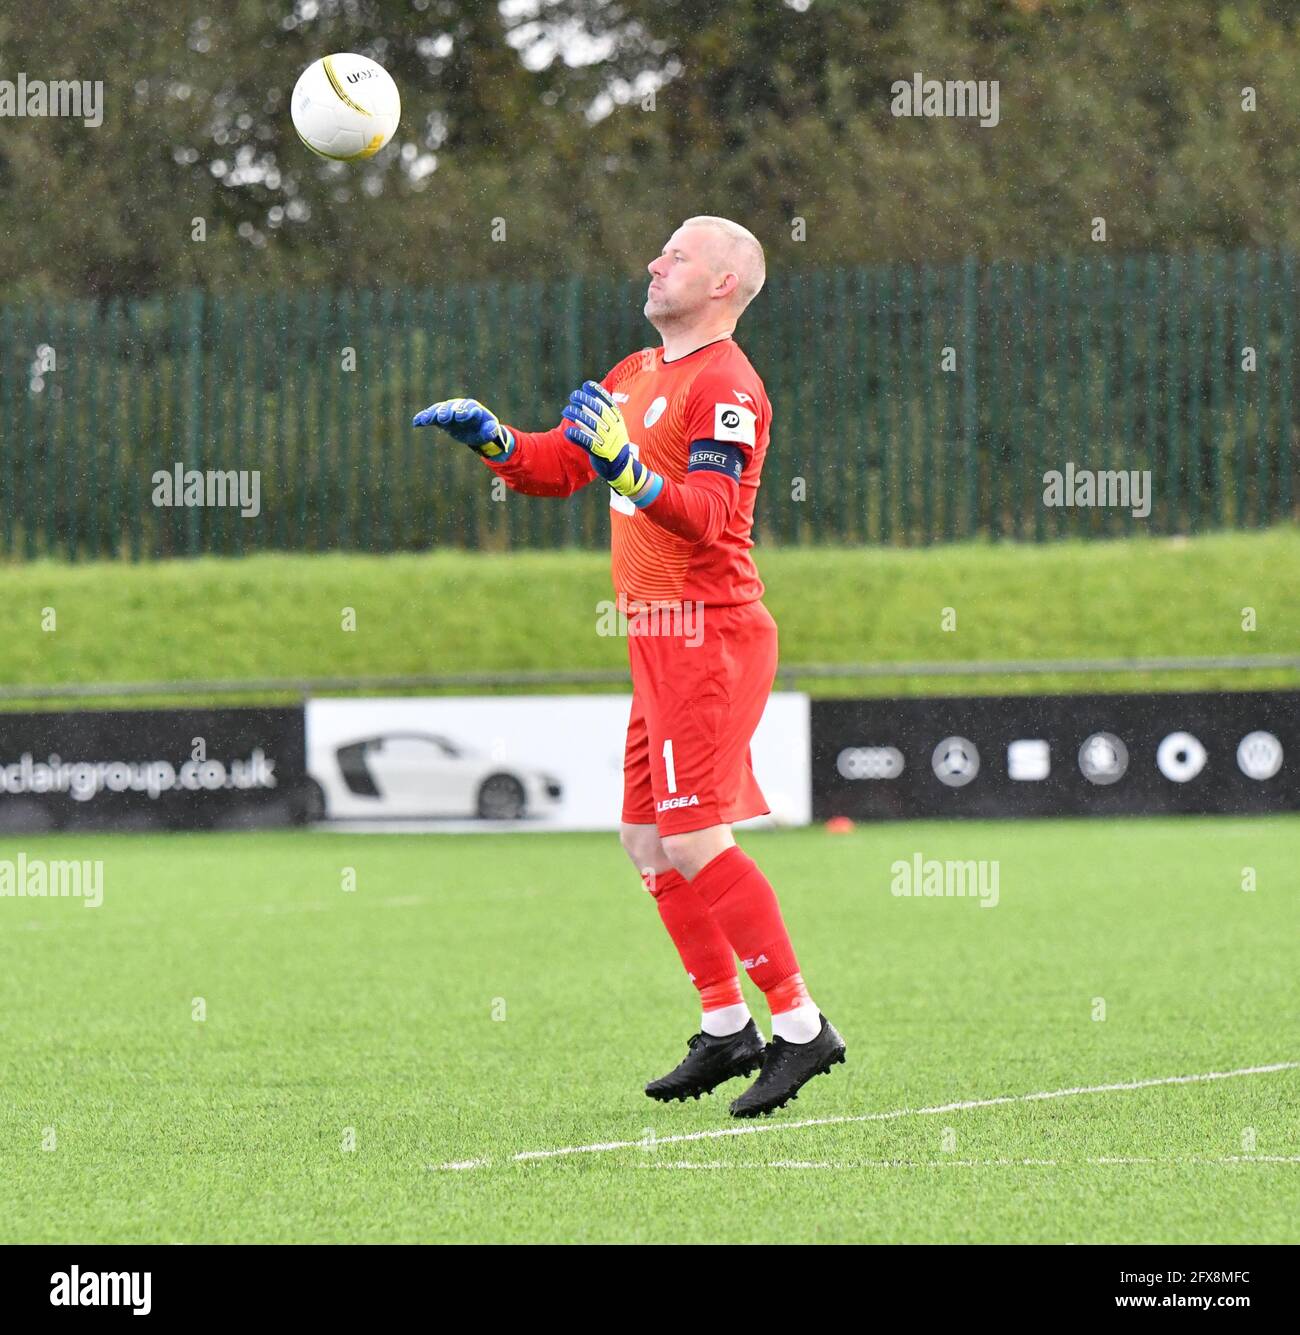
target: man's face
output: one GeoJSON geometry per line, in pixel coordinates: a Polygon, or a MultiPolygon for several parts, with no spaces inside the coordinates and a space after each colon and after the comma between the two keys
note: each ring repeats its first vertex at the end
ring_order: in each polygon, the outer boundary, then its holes
{"type": "Polygon", "coordinates": [[[672,236],[660,255],[647,266],[651,278],[644,313],[653,324],[657,318],[688,320],[702,312],[709,303],[709,293],[715,281],[708,231],[698,228],[679,228],[672,236]]]}

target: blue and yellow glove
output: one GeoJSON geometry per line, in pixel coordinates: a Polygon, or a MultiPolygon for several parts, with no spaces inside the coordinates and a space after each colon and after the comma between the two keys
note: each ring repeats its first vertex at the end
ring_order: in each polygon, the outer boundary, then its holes
{"type": "Polygon", "coordinates": [[[483,458],[499,462],[508,457],[514,447],[515,441],[511,432],[501,424],[495,415],[475,399],[458,398],[439,401],[414,416],[412,426],[435,425],[445,430],[456,440],[472,449],[483,458]]]}
{"type": "Polygon", "coordinates": [[[663,478],[640,463],[636,456],[636,447],[629,439],[625,421],[612,396],[598,382],[588,381],[572,393],[562,416],[572,424],[563,429],[566,438],[586,451],[596,472],[605,479],[612,490],[639,508],[647,506],[658,496],[663,484],[663,478]]]}

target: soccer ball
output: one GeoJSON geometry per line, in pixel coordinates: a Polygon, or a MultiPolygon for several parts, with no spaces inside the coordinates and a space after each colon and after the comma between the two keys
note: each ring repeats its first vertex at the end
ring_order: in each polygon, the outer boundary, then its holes
{"type": "Polygon", "coordinates": [[[364,56],[347,52],[325,56],[308,67],[299,78],[292,95],[291,112],[297,134],[309,150],[331,160],[352,161],[372,157],[389,141],[396,130],[400,115],[400,97],[393,79],[381,65],[364,56]]]}

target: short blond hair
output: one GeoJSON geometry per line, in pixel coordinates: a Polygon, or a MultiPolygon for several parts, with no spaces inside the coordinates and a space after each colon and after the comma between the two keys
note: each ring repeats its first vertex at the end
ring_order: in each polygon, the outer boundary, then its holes
{"type": "Polygon", "coordinates": [[[743,311],[758,294],[765,282],[765,258],[761,244],[752,232],[738,223],[718,216],[702,215],[685,219],[683,227],[708,226],[722,239],[723,246],[717,253],[720,261],[737,274],[738,282],[734,298],[738,314],[743,311]]]}

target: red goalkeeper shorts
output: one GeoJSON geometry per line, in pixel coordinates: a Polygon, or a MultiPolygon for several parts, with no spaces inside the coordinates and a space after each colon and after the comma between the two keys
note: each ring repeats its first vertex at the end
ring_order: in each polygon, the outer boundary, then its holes
{"type": "MultiPolygon", "coordinates": [[[[682,617],[667,634],[635,633],[635,620],[629,622],[628,644],[634,690],[625,748],[623,822],[656,825],[662,837],[767,814],[769,809],[751,768],[750,742],[763,713],[775,676],[778,652],[776,623],[760,601],[736,606],[692,608],[695,618],[682,617]]],[[[658,628],[663,630],[670,618],[661,613],[658,628]]]]}

